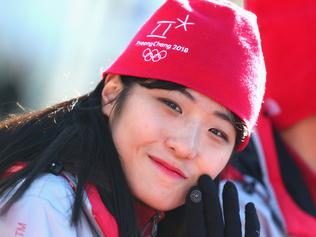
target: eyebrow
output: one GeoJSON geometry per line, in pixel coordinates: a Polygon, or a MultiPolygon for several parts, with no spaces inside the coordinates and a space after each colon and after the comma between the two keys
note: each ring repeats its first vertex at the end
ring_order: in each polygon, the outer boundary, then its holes
{"type": "Polygon", "coordinates": [[[178,91],[184,95],[191,100],[195,102],[196,100],[192,94],[185,89],[179,89],[178,91]]]}
{"type": "Polygon", "coordinates": [[[213,114],[218,117],[224,120],[230,122],[234,127],[235,125],[234,117],[232,113],[228,111],[226,112],[219,111],[215,111],[213,114]]]}
{"type": "MultiPolygon", "coordinates": [[[[233,114],[229,111],[225,112],[219,111],[218,110],[214,112],[214,115],[224,120],[230,122],[234,127],[235,125],[235,123],[233,114]]],[[[188,98],[193,101],[196,101],[195,97],[188,91],[185,89],[179,89],[178,91],[188,98]]]]}

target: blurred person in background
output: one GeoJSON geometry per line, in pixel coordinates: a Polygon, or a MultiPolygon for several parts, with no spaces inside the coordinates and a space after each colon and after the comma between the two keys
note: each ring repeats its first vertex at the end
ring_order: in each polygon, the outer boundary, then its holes
{"type": "Polygon", "coordinates": [[[22,76],[25,71],[24,68],[19,68],[16,64],[16,60],[15,60],[7,55],[2,54],[1,49],[0,52],[0,108],[0,118],[3,119],[7,118],[14,113],[18,113],[21,109],[17,106],[17,102],[21,100],[21,83],[23,76],[22,76]],[[6,58],[6,60],[2,59],[6,58]]]}
{"type": "Polygon", "coordinates": [[[303,1],[293,0],[281,2],[262,0],[248,0],[245,7],[257,14],[263,49],[267,70],[267,85],[264,106],[258,121],[257,127],[251,141],[246,149],[241,153],[234,155],[232,162],[233,168],[227,170],[226,177],[235,178],[239,190],[241,203],[248,202],[250,197],[257,206],[262,229],[261,234],[265,236],[277,237],[281,236],[310,237],[316,236],[316,101],[316,1],[303,1]]]}
{"type": "MultiPolygon", "coordinates": [[[[223,190],[223,212],[220,203],[216,185],[213,181],[225,166],[234,150],[241,150],[247,143],[261,107],[265,84],[265,69],[256,20],[253,14],[227,1],[187,1],[167,0],[142,27],[125,50],[103,74],[103,79],[92,93],[34,112],[0,122],[0,234],[6,236],[68,236],[185,236],[242,237],[242,231],[237,192],[233,184],[228,182],[223,190]]],[[[259,237],[259,225],[254,205],[250,203],[246,205],[246,226],[243,231],[246,237],[259,237]]]]}
{"type": "Polygon", "coordinates": [[[11,77],[11,80],[7,82],[2,82],[2,84],[0,88],[0,119],[4,119],[8,117],[12,113],[16,112],[17,108],[16,103],[19,99],[18,85],[11,77]]]}

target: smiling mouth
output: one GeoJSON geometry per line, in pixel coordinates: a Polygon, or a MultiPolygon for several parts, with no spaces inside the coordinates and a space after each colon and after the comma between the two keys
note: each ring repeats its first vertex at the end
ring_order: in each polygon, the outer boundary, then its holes
{"type": "Polygon", "coordinates": [[[163,172],[175,178],[187,179],[187,178],[181,170],[177,168],[172,166],[164,161],[161,160],[155,157],[149,156],[149,157],[158,168],[163,172]]]}

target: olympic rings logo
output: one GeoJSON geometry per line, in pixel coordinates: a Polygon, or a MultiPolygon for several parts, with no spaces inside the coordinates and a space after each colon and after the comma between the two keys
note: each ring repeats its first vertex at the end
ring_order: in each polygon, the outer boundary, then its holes
{"type": "Polygon", "coordinates": [[[152,49],[148,48],[143,51],[143,56],[144,60],[148,62],[148,61],[157,62],[165,58],[166,58],[167,54],[167,50],[166,52],[165,50],[159,51],[156,49],[150,50],[152,49]]]}

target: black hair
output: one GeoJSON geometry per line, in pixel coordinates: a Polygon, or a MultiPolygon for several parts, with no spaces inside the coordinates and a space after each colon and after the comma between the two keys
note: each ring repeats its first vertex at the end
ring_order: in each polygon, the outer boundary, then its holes
{"type": "MultiPolygon", "coordinates": [[[[95,90],[88,94],[50,107],[43,110],[22,115],[0,122],[0,177],[13,165],[20,162],[25,164],[24,168],[14,174],[0,178],[0,194],[4,194],[11,190],[23,180],[23,182],[6,203],[0,212],[5,213],[15,201],[19,199],[37,177],[48,172],[52,163],[61,163],[66,171],[76,175],[78,183],[74,201],[71,223],[77,224],[81,211],[84,188],[87,183],[93,183],[97,188],[104,202],[118,222],[120,236],[138,236],[138,230],[133,208],[134,201],[129,189],[114,145],[106,116],[102,113],[101,94],[103,86],[103,80],[97,86],[95,90]]],[[[124,95],[128,93],[133,84],[132,80],[123,80],[125,87],[116,102],[118,110],[124,99],[124,95]]]]}
{"type": "MultiPolygon", "coordinates": [[[[134,210],[134,199],[129,188],[115,147],[112,138],[107,117],[102,112],[101,95],[104,81],[100,81],[95,90],[88,94],[47,108],[39,111],[23,114],[0,122],[0,194],[3,195],[11,191],[15,190],[13,194],[3,207],[0,214],[4,214],[9,209],[11,205],[19,199],[37,177],[50,171],[51,163],[62,163],[63,169],[75,175],[78,179],[78,183],[73,206],[71,223],[75,225],[79,219],[81,211],[84,188],[87,183],[94,183],[102,199],[118,223],[120,236],[140,236],[134,210]],[[7,169],[20,162],[24,164],[24,168],[11,174],[6,174],[7,169]],[[22,180],[22,184],[17,186],[22,180]]],[[[170,90],[185,90],[183,86],[168,82],[156,80],[148,80],[122,75],[123,89],[115,101],[115,113],[119,113],[130,90],[136,83],[149,89],[158,88],[170,90]]],[[[242,138],[238,137],[236,143],[242,138]]],[[[236,124],[241,122],[237,119],[236,124]]]]}

